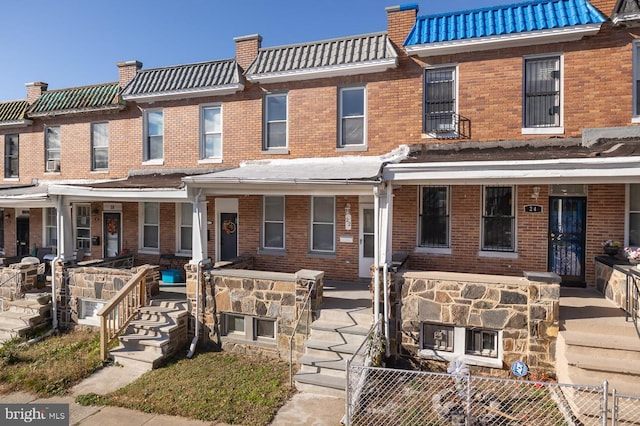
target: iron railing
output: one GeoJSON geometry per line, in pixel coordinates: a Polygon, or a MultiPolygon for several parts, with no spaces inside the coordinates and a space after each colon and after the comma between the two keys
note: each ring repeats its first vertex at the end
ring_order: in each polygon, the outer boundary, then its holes
{"type": "Polygon", "coordinates": [[[638,282],[640,279],[640,271],[639,271],[632,267],[627,275],[626,286],[626,295],[625,320],[628,321],[630,317],[638,335],[640,338],[640,330],[638,326],[638,321],[640,314],[640,286],[638,282]]]}
{"type": "Polygon", "coordinates": [[[311,321],[311,316],[310,301],[311,297],[315,290],[316,281],[310,281],[307,294],[306,293],[304,301],[300,314],[297,319],[292,332],[290,336],[289,342],[290,346],[289,351],[289,363],[290,383],[290,387],[293,387],[293,348],[295,336],[297,332],[300,322],[304,315],[305,311],[307,312],[306,331],[307,338],[309,334],[309,328],[311,321]]]}
{"type": "Polygon", "coordinates": [[[127,327],[131,321],[138,313],[141,308],[146,305],[147,292],[146,289],[146,281],[147,269],[143,268],[135,274],[97,314],[100,319],[100,352],[102,360],[106,360],[108,356],[108,347],[127,327]]]}
{"type": "Polygon", "coordinates": [[[470,119],[455,113],[429,113],[425,118],[424,132],[432,135],[438,139],[467,139],[471,138],[471,123],[470,119]]]}

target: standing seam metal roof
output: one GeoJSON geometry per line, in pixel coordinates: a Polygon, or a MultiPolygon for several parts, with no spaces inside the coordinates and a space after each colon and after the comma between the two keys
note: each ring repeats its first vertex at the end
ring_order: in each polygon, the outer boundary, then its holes
{"type": "Polygon", "coordinates": [[[134,78],[122,92],[122,96],[130,96],[187,90],[208,89],[240,83],[238,67],[234,59],[215,61],[143,70],[139,70],[134,78]]]}
{"type": "Polygon", "coordinates": [[[404,43],[405,46],[470,39],[491,36],[497,36],[543,30],[557,29],[580,25],[602,23],[606,20],[598,10],[586,0],[540,0],[523,3],[497,6],[465,11],[423,16],[417,18],[415,24],[404,43]]]}
{"type": "Polygon", "coordinates": [[[47,91],[40,96],[29,109],[28,114],[35,116],[67,111],[99,109],[119,105],[118,95],[120,88],[118,83],[109,83],[105,84],[66,89],[47,91]]]}
{"type": "Polygon", "coordinates": [[[0,122],[8,122],[17,121],[25,119],[25,113],[28,107],[28,104],[26,100],[16,100],[14,101],[9,101],[0,103],[0,122]]]}
{"type": "Polygon", "coordinates": [[[389,41],[386,33],[374,33],[364,35],[341,38],[308,43],[260,49],[257,58],[246,71],[245,75],[298,71],[309,69],[345,65],[354,65],[362,63],[387,59],[395,59],[397,54],[389,41]]]}

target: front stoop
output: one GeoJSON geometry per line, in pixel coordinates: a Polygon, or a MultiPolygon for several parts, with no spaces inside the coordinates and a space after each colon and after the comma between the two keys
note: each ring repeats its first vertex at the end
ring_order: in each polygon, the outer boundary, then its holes
{"type": "Polygon", "coordinates": [[[51,303],[43,304],[34,299],[23,299],[10,302],[9,309],[0,313],[0,343],[15,337],[26,337],[30,332],[39,330],[50,326],[51,322],[51,303]]]}
{"type": "Polygon", "coordinates": [[[339,309],[327,309],[323,308],[319,318],[311,324],[310,336],[305,345],[305,354],[298,359],[301,367],[294,377],[297,389],[304,392],[333,396],[344,397],[346,386],[346,364],[365,340],[372,323],[371,308],[339,309]]]}
{"type": "Polygon", "coordinates": [[[137,318],[130,323],[125,333],[119,337],[120,344],[116,349],[109,351],[114,361],[123,365],[128,365],[150,370],[158,367],[186,346],[187,342],[188,311],[186,302],[155,300],[148,306],[141,309],[137,318]]]}

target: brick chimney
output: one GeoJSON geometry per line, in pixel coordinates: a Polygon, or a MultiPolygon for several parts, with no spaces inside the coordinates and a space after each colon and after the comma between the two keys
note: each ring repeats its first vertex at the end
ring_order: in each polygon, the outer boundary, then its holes
{"type": "Polygon", "coordinates": [[[122,89],[133,80],[137,71],[142,68],[142,63],[138,61],[128,61],[124,62],[119,62],[116,64],[119,69],[119,84],[122,89]]]}
{"type": "Polygon", "coordinates": [[[405,4],[396,6],[392,6],[385,8],[387,15],[387,32],[390,40],[396,47],[401,48],[405,40],[415,23],[419,7],[415,2],[411,4],[405,4]]]}
{"type": "Polygon", "coordinates": [[[261,46],[262,38],[259,34],[250,35],[237,37],[233,39],[236,44],[236,60],[239,66],[245,71],[257,57],[258,51],[261,46]]]}
{"type": "Polygon", "coordinates": [[[610,18],[614,10],[618,0],[589,0],[589,2],[601,12],[606,18],[610,18]]]}
{"type": "Polygon", "coordinates": [[[29,105],[33,104],[42,94],[42,93],[46,91],[48,87],[48,84],[44,82],[32,82],[24,84],[27,88],[27,101],[29,105]]]}

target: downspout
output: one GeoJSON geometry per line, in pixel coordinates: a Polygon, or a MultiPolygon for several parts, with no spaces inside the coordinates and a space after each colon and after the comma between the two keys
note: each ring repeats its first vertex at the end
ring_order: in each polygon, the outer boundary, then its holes
{"type": "Polygon", "coordinates": [[[379,212],[379,190],[378,186],[373,187],[374,203],[374,227],[375,233],[374,256],[374,322],[378,320],[380,313],[380,290],[379,267],[380,245],[379,212]]]}
{"type": "Polygon", "coordinates": [[[385,355],[387,358],[391,355],[390,350],[389,343],[390,339],[389,324],[389,315],[388,308],[389,304],[388,287],[388,263],[384,261],[383,268],[383,277],[384,299],[384,305],[383,309],[384,313],[384,324],[385,346],[385,355]]]}
{"type": "Polygon", "coordinates": [[[387,182],[386,187],[386,209],[385,244],[385,256],[386,256],[383,267],[384,305],[385,329],[386,357],[391,357],[390,344],[390,324],[389,301],[389,290],[388,273],[391,249],[392,245],[390,241],[391,237],[392,209],[393,205],[392,200],[393,194],[391,185],[387,182]]]}
{"type": "MultiPolygon", "coordinates": [[[[57,302],[56,291],[56,277],[57,279],[56,267],[57,263],[62,259],[62,251],[59,243],[62,239],[58,237],[57,251],[57,255],[51,262],[51,272],[52,294],[51,300],[52,306],[52,332],[58,328],[57,302]]],[[[62,196],[58,196],[56,202],[57,227],[56,231],[59,235],[62,228],[62,217],[61,213],[62,209],[62,196]]]]}
{"type": "MultiPolygon", "coordinates": [[[[190,359],[194,355],[197,343],[198,343],[200,331],[200,303],[201,269],[204,261],[203,257],[203,253],[200,254],[201,259],[197,265],[196,293],[195,324],[195,332],[186,357],[190,359]]],[[[199,235],[202,236],[202,224],[200,208],[200,198],[204,189],[200,188],[195,196],[194,204],[198,210],[198,225],[199,235]]]]}

